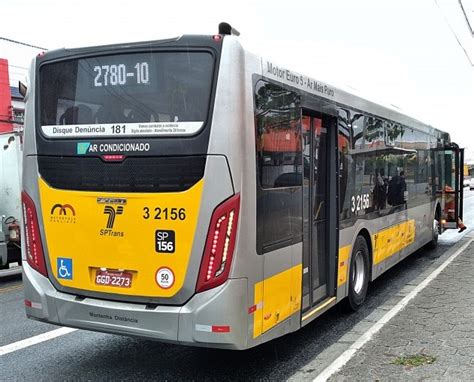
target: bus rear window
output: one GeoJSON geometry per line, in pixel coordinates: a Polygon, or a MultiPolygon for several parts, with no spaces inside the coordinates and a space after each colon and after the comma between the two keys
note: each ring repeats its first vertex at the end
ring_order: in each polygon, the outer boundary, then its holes
{"type": "Polygon", "coordinates": [[[206,52],[154,52],[101,56],[65,61],[43,65],[40,70],[40,94],[41,130],[44,135],[50,138],[97,136],[121,136],[191,135],[198,132],[206,120],[209,107],[214,63],[213,55],[206,52]]]}

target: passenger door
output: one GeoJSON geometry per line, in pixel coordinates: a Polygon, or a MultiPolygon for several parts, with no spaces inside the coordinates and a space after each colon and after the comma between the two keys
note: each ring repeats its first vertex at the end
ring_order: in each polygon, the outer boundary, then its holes
{"type": "Polygon", "coordinates": [[[443,229],[458,228],[458,219],[462,220],[463,214],[463,175],[464,149],[460,148],[456,145],[453,145],[448,148],[437,151],[437,167],[439,178],[436,183],[437,189],[437,195],[441,197],[441,205],[442,209],[441,224],[443,229]]]}
{"type": "Polygon", "coordinates": [[[335,271],[337,238],[336,176],[337,168],[336,147],[337,128],[336,119],[328,115],[307,110],[303,110],[302,119],[303,147],[304,178],[303,183],[303,305],[303,311],[311,309],[335,294],[335,271]]]}

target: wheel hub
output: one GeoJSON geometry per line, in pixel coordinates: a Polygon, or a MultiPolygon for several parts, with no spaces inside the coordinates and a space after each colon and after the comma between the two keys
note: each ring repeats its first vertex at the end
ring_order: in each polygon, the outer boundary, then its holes
{"type": "Polygon", "coordinates": [[[360,294],[363,288],[364,283],[365,279],[365,268],[364,257],[361,251],[359,251],[355,254],[354,263],[353,280],[354,292],[358,294],[360,294]]]}

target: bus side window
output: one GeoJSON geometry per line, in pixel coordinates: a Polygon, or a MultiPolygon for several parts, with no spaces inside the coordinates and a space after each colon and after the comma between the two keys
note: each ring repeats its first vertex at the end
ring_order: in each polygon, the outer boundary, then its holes
{"type": "Polygon", "coordinates": [[[349,131],[343,126],[339,125],[338,141],[339,157],[340,162],[339,167],[339,188],[340,196],[339,200],[340,204],[340,215],[341,221],[349,216],[350,206],[350,202],[349,198],[346,198],[347,193],[349,164],[349,142],[350,138],[349,131]]]}
{"type": "Polygon", "coordinates": [[[297,94],[261,80],[257,85],[255,101],[256,105],[256,141],[258,173],[260,186],[265,189],[272,188],[298,186],[302,185],[301,136],[301,130],[299,116],[299,99],[297,94]]]}
{"type": "Polygon", "coordinates": [[[262,254],[302,241],[302,226],[294,223],[302,218],[302,186],[303,182],[302,143],[300,120],[300,102],[299,97],[296,93],[276,85],[262,81],[258,81],[255,87],[255,123],[256,155],[257,223],[257,253],[262,254]]]}

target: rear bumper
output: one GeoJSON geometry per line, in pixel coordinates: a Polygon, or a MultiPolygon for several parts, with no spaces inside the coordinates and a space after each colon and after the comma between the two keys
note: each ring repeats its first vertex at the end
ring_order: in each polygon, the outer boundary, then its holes
{"type": "Polygon", "coordinates": [[[247,349],[248,328],[247,299],[247,279],[233,279],[218,287],[195,295],[183,306],[157,306],[86,298],[57,291],[49,280],[32,269],[24,262],[24,286],[27,317],[59,325],[110,333],[128,335],[168,342],[199,346],[233,349],[247,349]]]}

